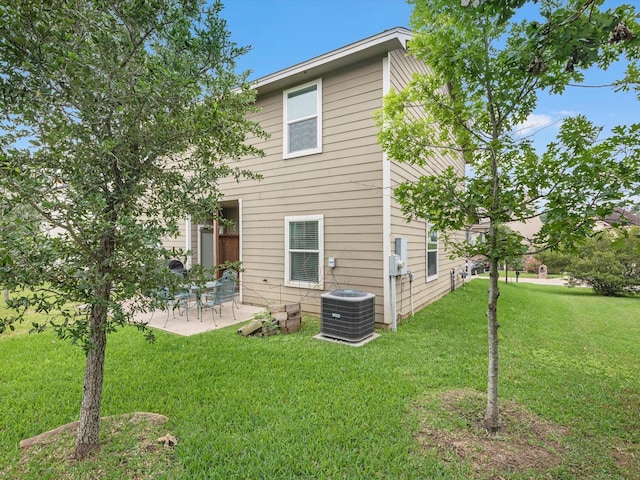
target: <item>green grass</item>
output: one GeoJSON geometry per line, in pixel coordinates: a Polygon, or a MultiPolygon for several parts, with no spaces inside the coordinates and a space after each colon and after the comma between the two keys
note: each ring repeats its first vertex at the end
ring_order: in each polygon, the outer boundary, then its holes
{"type": "MultiPolygon", "coordinates": [[[[468,478],[469,469],[457,462],[443,462],[431,451],[424,451],[414,438],[420,425],[414,404],[427,395],[457,389],[486,390],[486,284],[471,282],[402,323],[396,334],[384,330],[379,338],[359,349],[313,339],[320,329],[316,319],[305,318],[303,329],[296,334],[263,338],[242,338],[231,328],[185,338],[158,332],[156,344],[149,344],[131,327],[109,336],[102,414],[106,416],[139,411],[162,413],[171,419],[164,427],[179,438],[170,472],[142,478],[228,479],[353,478],[361,479],[468,478]]],[[[595,297],[587,290],[513,283],[500,285],[501,399],[515,401],[549,421],[567,428],[565,461],[550,474],[555,478],[639,478],[640,396],[637,368],[640,352],[640,299],[595,297]],[[614,450],[626,460],[617,463],[614,450]]],[[[84,360],[81,350],[55,338],[52,333],[28,335],[19,332],[0,339],[0,479],[3,465],[17,465],[20,461],[19,441],[77,419],[82,387],[84,360]]],[[[42,461],[33,467],[33,479],[62,478],[42,461]]],[[[110,465],[92,476],[103,479],[135,478],[110,465]]],[[[531,478],[517,473],[501,472],[502,478],[531,478]]],[[[92,478],[86,473],[70,478],[92,478]]]]}
{"type": "MultiPolygon", "coordinates": [[[[520,272],[519,278],[535,278],[535,279],[539,278],[539,274],[537,273],[520,272]]],[[[564,278],[565,274],[548,273],[547,278],[564,278]]],[[[513,270],[508,270],[508,278],[512,280],[516,279],[516,272],[513,270]]],[[[504,270],[499,270],[499,278],[504,281],[505,275],[504,270]]],[[[488,271],[478,275],[481,277],[489,278],[489,273],[488,271]]]]}

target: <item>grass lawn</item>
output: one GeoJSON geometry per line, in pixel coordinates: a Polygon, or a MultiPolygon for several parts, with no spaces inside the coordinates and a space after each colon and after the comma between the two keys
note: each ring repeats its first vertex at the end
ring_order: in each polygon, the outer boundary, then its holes
{"type": "MultiPolygon", "coordinates": [[[[519,278],[532,278],[539,279],[539,274],[537,273],[520,272],[519,278]]],[[[508,270],[508,278],[511,280],[515,280],[516,276],[516,272],[513,270],[508,270]]],[[[566,275],[562,274],[548,274],[546,278],[562,278],[566,275]]],[[[499,270],[499,276],[500,280],[504,280],[505,276],[504,270],[499,270]]],[[[484,272],[478,276],[483,277],[489,278],[489,272],[484,272]]]]}
{"type": "MultiPolygon", "coordinates": [[[[640,384],[637,373],[640,356],[640,299],[595,297],[589,290],[516,283],[500,284],[501,362],[500,392],[504,405],[517,405],[531,415],[557,427],[557,465],[527,471],[474,469],[469,461],[425,441],[425,428],[433,437],[467,424],[462,413],[442,413],[440,398],[453,392],[484,392],[486,384],[486,282],[468,282],[465,289],[459,289],[400,324],[397,333],[387,332],[360,349],[313,339],[319,330],[318,321],[305,317],[303,329],[293,335],[243,339],[231,328],[185,338],[158,332],[156,344],[149,344],[131,327],[109,336],[105,369],[105,386],[102,412],[105,416],[136,412],[157,412],[171,419],[160,427],[144,428],[153,439],[170,431],[180,442],[151,463],[136,448],[139,433],[119,424],[114,429],[130,439],[111,441],[112,429],[104,432],[105,445],[91,462],[58,461],[49,453],[25,453],[18,448],[19,441],[77,419],[81,396],[84,360],[81,350],[49,333],[29,335],[21,331],[0,338],[0,478],[58,479],[62,478],[299,479],[572,478],[640,478],[640,384]],[[125,461],[109,450],[113,448],[131,450],[125,461]]],[[[482,415],[482,394],[465,408],[477,417],[482,415]]]]}

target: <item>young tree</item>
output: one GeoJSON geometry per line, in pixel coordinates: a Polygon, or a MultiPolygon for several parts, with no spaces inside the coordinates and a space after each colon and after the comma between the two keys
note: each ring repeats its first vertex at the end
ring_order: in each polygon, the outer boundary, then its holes
{"type": "MultiPolygon", "coordinates": [[[[230,41],[218,1],[207,7],[203,0],[162,0],[142,1],[64,0],[19,2],[2,0],[0,4],[0,95],[3,136],[0,140],[0,190],[7,205],[27,205],[38,214],[43,226],[55,227],[56,234],[45,235],[38,229],[18,238],[4,235],[0,283],[17,293],[11,304],[19,310],[16,317],[1,320],[0,331],[31,307],[49,314],[59,335],[81,345],[86,353],[86,368],[75,454],[80,459],[97,446],[107,334],[131,321],[134,313],[152,308],[152,299],[141,295],[173,280],[164,276],[167,258],[176,254],[160,247],[162,238],[178,233],[178,222],[190,214],[195,222],[218,213],[219,193],[215,184],[220,177],[255,177],[233,162],[246,155],[262,155],[244,142],[249,135],[264,136],[259,127],[246,119],[254,100],[245,75],[235,74],[235,59],[246,51],[230,41]],[[71,305],[86,304],[86,310],[79,311],[71,305]]],[[[12,225],[1,225],[2,232],[9,232],[12,225]]]]}
{"type": "Polygon", "coordinates": [[[423,165],[442,154],[461,154],[466,160],[473,174],[460,179],[451,168],[438,175],[426,175],[414,183],[402,183],[394,192],[408,218],[427,218],[441,233],[461,230],[486,218],[490,228],[483,242],[453,244],[454,251],[468,258],[483,254],[490,261],[490,283],[487,308],[488,330],[488,384],[485,426],[490,432],[500,428],[498,401],[498,266],[510,253],[500,243],[500,227],[511,220],[524,221],[542,213],[547,219],[535,243],[546,248],[562,241],[567,245],[588,234],[595,220],[612,211],[638,183],[640,125],[618,128],[610,138],[600,141],[600,129],[581,116],[566,119],[556,139],[542,155],[537,153],[530,139],[519,134],[518,128],[534,110],[540,91],[561,93],[568,83],[582,81],[584,70],[597,63],[604,68],[624,53],[632,62],[638,62],[637,17],[633,6],[621,5],[613,11],[603,11],[598,0],[531,1],[540,11],[529,11],[529,20],[516,21],[516,12],[527,0],[477,1],[466,7],[458,0],[414,0],[412,23],[415,35],[409,46],[410,52],[429,67],[429,74],[415,76],[405,90],[388,94],[379,120],[381,145],[393,160],[423,165]],[[625,34],[615,36],[622,29],[625,34]]]}

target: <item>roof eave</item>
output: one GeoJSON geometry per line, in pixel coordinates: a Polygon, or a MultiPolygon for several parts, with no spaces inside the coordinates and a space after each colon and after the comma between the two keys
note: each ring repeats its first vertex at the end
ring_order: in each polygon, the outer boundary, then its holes
{"type": "Polygon", "coordinates": [[[391,29],[308,60],[257,79],[251,85],[261,95],[276,90],[281,90],[289,86],[302,83],[320,77],[327,72],[376,56],[381,56],[391,51],[401,48],[406,49],[407,42],[412,36],[411,31],[401,26],[391,29]]]}

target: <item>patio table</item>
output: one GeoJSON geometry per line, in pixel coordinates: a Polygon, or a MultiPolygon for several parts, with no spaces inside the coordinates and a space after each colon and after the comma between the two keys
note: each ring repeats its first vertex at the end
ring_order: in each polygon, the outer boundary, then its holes
{"type": "Polygon", "coordinates": [[[214,292],[217,287],[218,287],[220,283],[217,279],[216,281],[209,281],[205,283],[204,288],[199,285],[191,285],[191,291],[195,294],[196,300],[197,312],[197,316],[202,322],[202,316],[201,318],[202,310],[202,305],[201,300],[203,292],[214,292]]]}

